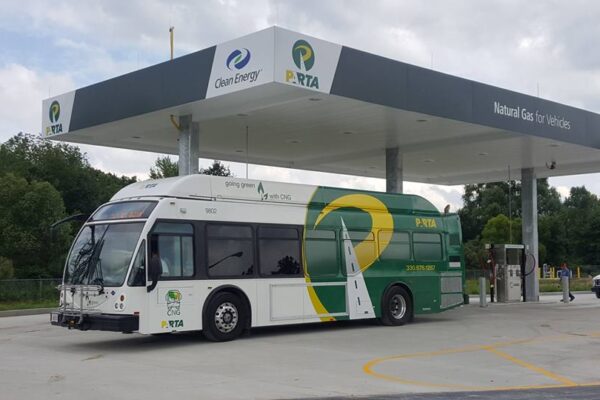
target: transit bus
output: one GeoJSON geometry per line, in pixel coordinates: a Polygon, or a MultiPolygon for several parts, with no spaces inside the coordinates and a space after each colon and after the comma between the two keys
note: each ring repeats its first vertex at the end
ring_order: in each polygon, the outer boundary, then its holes
{"type": "Polygon", "coordinates": [[[66,261],[58,309],[51,313],[51,324],[69,328],[153,334],[199,330],[211,341],[231,340],[252,327],[315,322],[377,318],[385,325],[404,325],[416,314],[437,313],[463,304],[464,262],[460,222],[457,215],[441,213],[428,201],[418,196],[201,175],[200,174],[134,183],[122,189],[88,218],[75,239],[66,261]]]}

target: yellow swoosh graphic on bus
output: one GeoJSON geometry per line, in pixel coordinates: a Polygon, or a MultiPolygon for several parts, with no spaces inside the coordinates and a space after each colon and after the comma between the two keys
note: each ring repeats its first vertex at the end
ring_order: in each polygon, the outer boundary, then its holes
{"type": "MultiPolygon", "coordinates": [[[[321,212],[315,223],[313,229],[330,213],[341,208],[357,208],[369,214],[372,220],[371,231],[374,239],[378,229],[393,231],[393,219],[385,204],[378,199],[370,195],[362,194],[353,194],[340,197],[329,203],[321,212]]],[[[354,247],[357,258],[361,271],[364,271],[372,265],[378,258],[388,245],[391,239],[391,235],[381,235],[379,239],[379,248],[374,251],[375,241],[363,241],[354,247]]]]}

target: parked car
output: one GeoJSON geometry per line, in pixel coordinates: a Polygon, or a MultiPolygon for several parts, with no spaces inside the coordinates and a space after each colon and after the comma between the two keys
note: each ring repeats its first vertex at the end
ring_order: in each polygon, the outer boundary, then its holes
{"type": "Polygon", "coordinates": [[[593,293],[594,291],[598,299],[599,297],[600,299],[600,275],[598,275],[593,278],[593,286],[591,289],[593,293]]]}

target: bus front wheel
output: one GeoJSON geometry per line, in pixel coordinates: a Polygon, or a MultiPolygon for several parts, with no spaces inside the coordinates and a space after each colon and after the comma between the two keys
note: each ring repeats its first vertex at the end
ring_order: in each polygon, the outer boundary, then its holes
{"type": "Polygon", "coordinates": [[[210,301],[207,307],[203,323],[203,334],[209,340],[217,342],[220,341],[229,341],[238,337],[243,331],[246,324],[245,306],[242,300],[235,294],[228,292],[219,292],[210,301]]]}
{"type": "Polygon", "coordinates": [[[398,286],[393,286],[386,291],[383,297],[382,304],[382,309],[380,321],[385,325],[394,326],[404,325],[412,319],[413,311],[412,299],[408,292],[405,288],[398,286]]]}

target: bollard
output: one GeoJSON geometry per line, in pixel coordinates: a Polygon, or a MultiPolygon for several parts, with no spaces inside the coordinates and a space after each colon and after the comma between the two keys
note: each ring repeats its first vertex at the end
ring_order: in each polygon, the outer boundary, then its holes
{"type": "Polygon", "coordinates": [[[486,278],[484,277],[480,277],[479,280],[479,285],[480,303],[480,307],[487,307],[486,283],[486,278]]]}
{"type": "Polygon", "coordinates": [[[565,303],[569,303],[570,302],[569,293],[569,277],[567,276],[562,276],[561,279],[562,288],[563,296],[563,300],[561,300],[565,303]]]}

